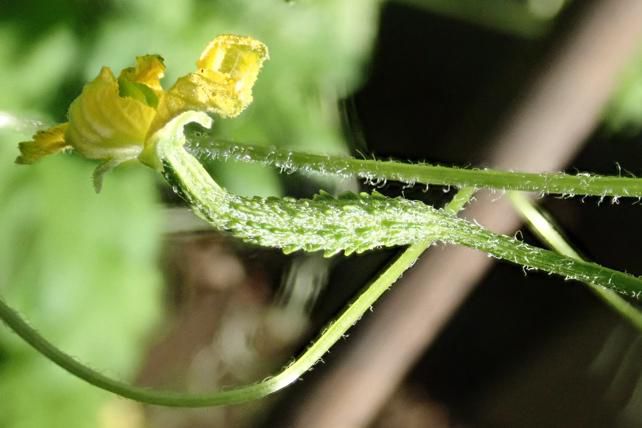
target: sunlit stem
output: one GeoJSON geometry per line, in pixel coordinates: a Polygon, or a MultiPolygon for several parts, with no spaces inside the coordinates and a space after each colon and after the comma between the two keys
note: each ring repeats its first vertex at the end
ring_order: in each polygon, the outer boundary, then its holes
{"type": "Polygon", "coordinates": [[[219,140],[206,133],[193,132],[188,137],[189,151],[201,161],[210,160],[218,160],[257,163],[278,168],[284,171],[347,177],[358,177],[371,182],[381,183],[387,180],[416,184],[455,186],[459,188],[469,187],[505,190],[514,190],[571,196],[628,197],[642,198],[642,179],[630,177],[612,176],[602,176],[587,174],[541,173],[529,173],[439,166],[422,163],[414,164],[395,161],[384,161],[296,152],[278,148],[243,144],[219,140]]]}

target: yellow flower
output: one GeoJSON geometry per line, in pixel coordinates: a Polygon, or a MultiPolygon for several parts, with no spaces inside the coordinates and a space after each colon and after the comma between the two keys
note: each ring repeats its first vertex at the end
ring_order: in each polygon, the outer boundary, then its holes
{"type": "Polygon", "coordinates": [[[203,111],[225,117],[236,117],[252,102],[252,89],[263,63],[268,57],[267,46],[248,36],[222,35],[215,38],[206,48],[199,58],[196,71],[178,79],[168,91],[163,90],[160,81],[164,74],[165,68],[162,57],[153,54],[137,57],[135,66],[122,70],[117,80],[110,68],[104,66],[93,81],[85,85],[81,94],[69,105],[68,122],[35,134],[32,141],[22,142],[19,146],[21,154],[16,160],[18,164],[31,164],[45,156],[71,147],[88,159],[102,160],[94,175],[96,187],[99,191],[103,174],[120,163],[137,158],[148,166],[159,167],[154,151],[152,136],[174,118],[187,111],[203,111]]]}
{"type": "Polygon", "coordinates": [[[155,121],[154,131],[159,128],[171,118],[184,111],[191,110],[201,110],[216,114],[223,117],[234,117],[240,114],[252,101],[252,89],[264,61],[268,56],[267,46],[253,38],[234,35],[225,35],[214,38],[205,49],[197,62],[197,71],[179,78],[170,90],[165,93],[159,104],[159,114],[155,121]]]}

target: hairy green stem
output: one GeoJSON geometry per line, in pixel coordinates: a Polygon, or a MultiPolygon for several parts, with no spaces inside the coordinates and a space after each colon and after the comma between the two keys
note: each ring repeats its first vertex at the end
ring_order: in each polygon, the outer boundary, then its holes
{"type": "MultiPolygon", "coordinates": [[[[544,242],[550,247],[559,253],[575,259],[582,260],[582,258],[564,238],[553,223],[526,196],[518,192],[510,192],[509,196],[513,205],[526,221],[533,232],[544,242]]],[[[639,330],[642,331],[642,312],[635,307],[616,293],[610,290],[599,287],[590,286],[591,290],[608,305],[639,330]]]]}
{"type": "Polygon", "coordinates": [[[189,136],[189,150],[200,160],[219,160],[258,163],[278,168],[285,172],[298,172],[349,177],[356,176],[375,184],[382,183],[388,180],[412,184],[440,185],[464,187],[489,188],[503,190],[515,190],[569,196],[628,197],[642,198],[642,179],[632,177],[610,176],[602,176],[583,173],[572,175],[561,173],[531,173],[438,166],[422,163],[412,164],[395,161],[369,160],[295,152],[279,148],[240,144],[221,140],[214,140],[209,133],[193,132],[189,136]]]}
{"type": "Polygon", "coordinates": [[[568,280],[574,280],[597,287],[607,288],[637,299],[642,296],[642,278],[601,266],[597,264],[561,255],[557,253],[532,246],[511,237],[495,234],[479,226],[457,218],[453,218],[449,229],[440,240],[480,250],[494,257],[521,265],[528,269],[533,269],[559,275],[568,280]]]}

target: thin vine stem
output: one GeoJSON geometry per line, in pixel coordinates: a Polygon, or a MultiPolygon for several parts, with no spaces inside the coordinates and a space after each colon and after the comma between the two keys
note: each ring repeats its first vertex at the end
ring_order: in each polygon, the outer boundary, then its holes
{"type": "MultiPolygon", "coordinates": [[[[370,284],[358,296],[344,311],[341,315],[330,323],[316,340],[295,360],[276,375],[258,383],[207,394],[195,394],[157,390],[135,386],[109,377],[81,363],[55,346],[32,327],[13,309],[0,297],[0,319],[13,331],[42,355],[71,374],[101,389],[138,402],[171,407],[203,407],[235,404],[262,398],[280,390],[294,382],[312,368],[322,357],[372,306],[386,290],[400,278],[402,274],[414,264],[418,258],[433,242],[428,239],[410,246],[370,284]]],[[[452,214],[460,211],[474,193],[474,189],[461,189],[444,209],[452,214]]]]}
{"type": "MultiPolygon", "coordinates": [[[[526,221],[530,229],[544,242],[552,249],[566,256],[579,260],[584,260],[575,249],[569,244],[556,227],[542,211],[541,208],[536,207],[529,198],[518,192],[510,192],[508,195],[513,205],[520,214],[526,221]]],[[[590,288],[597,296],[625,319],[638,330],[642,331],[642,312],[616,293],[610,290],[600,287],[596,287],[589,284],[590,288]]]]}
{"type": "Polygon", "coordinates": [[[438,185],[453,186],[460,188],[469,187],[524,191],[568,196],[629,197],[638,198],[642,197],[642,179],[633,177],[611,176],[602,176],[585,173],[580,173],[573,175],[561,173],[532,173],[439,166],[423,163],[412,164],[403,162],[374,160],[304,153],[273,147],[243,144],[217,139],[207,133],[199,132],[192,132],[188,134],[189,151],[201,161],[218,160],[257,163],[278,168],[284,172],[290,173],[297,172],[348,177],[358,177],[375,184],[389,180],[412,184],[438,185]]]}

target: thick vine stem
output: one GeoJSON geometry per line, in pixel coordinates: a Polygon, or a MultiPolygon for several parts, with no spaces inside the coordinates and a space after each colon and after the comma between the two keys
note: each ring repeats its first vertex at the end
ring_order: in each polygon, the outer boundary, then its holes
{"type": "Polygon", "coordinates": [[[442,185],[460,187],[490,188],[500,190],[515,190],[569,196],[627,197],[642,198],[642,179],[632,177],[610,176],[602,176],[583,173],[572,175],[561,173],[532,173],[451,167],[432,165],[423,163],[413,164],[395,161],[385,161],[361,159],[296,152],[278,148],[243,144],[214,139],[209,133],[193,132],[189,136],[189,150],[200,160],[229,160],[243,162],[257,163],[278,168],[286,172],[298,172],[349,177],[356,176],[373,183],[380,183],[386,180],[397,181],[410,184],[442,185]]]}

